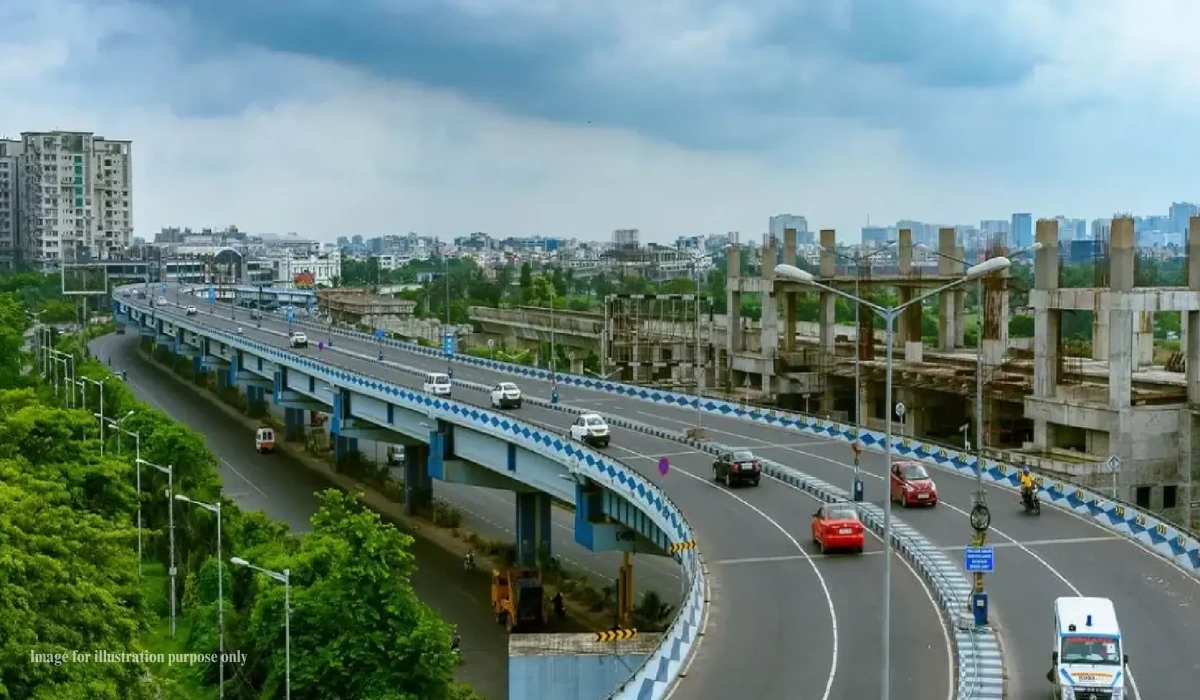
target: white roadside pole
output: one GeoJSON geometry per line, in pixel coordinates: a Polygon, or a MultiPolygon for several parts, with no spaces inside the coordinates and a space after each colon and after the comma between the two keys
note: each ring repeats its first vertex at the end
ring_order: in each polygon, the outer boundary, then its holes
{"type": "MultiPolygon", "coordinates": [[[[884,307],[820,282],[811,273],[788,264],[780,264],[775,267],[775,278],[785,281],[806,284],[863,305],[884,317],[886,324],[885,452],[885,483],[888,479],[892,460],[892,411],[902,414],[905,409],[900,405],[893,405],[893,376],[894,332],[895,321],[904,310],[970,280],[1006,269],[1012,264],[1007,257],[995,257],[967,269],[963,277],[918,296],[903,304],[893,307],[884,307]]],[[[881,681],[880,699],[887,700],[890,696],[891,586],[892,534],[891,527],[891,506],[890,489],[885,488],[886,494],[883,500],[884,522],[884,550],[882,636],[881,681]]]]}

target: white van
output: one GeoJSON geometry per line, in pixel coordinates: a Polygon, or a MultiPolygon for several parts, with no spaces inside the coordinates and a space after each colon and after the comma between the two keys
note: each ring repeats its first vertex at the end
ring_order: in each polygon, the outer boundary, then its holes
{"type": "Polygon", "coordinates": [[[450,397],[451,392],[451,379],[446,373],[428,373],[424,380],[423,387],[423,391],[433,395],[450,397]]]}
{"type": "Polygon", "coordinates": [[[260,453],[269,453],[275,451],[275,435],[273,429],[268,427],[261,427],[256,431],[255,442],[256,450],[260,453]]]}
{"type": "Polygon", "coordinates": [[[1055,633],[1052,651],[1052,667],[1048,677],[1054,688],[1054,697],[1061,700],[1096,697],[1114,700],[1123,700],[1128,655],[1124,653],[1123,640],[1112,601],[1106,598],[1072,597],[1059,597],[1054,603],[1055,633]]]}

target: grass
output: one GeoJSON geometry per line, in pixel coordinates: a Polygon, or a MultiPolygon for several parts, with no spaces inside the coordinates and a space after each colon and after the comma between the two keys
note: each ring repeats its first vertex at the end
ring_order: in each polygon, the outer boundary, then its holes
{"type": "Polygon", "coordinates": [[[150,628],[141,641],[147,652],[164,655],[164,662],[148,664],[151,675],[156,678],[170,680],[171,692],[164,697],[194,700],[217,699],[218,688],[203,685],[200,666],[171,665],[165,660],[171,653],[187,653],[186,642],[191,632],[190,619],[177,608],[177,625],[175,638],[170,633],[169,600],[163,593],[169,589],[169,581],[165,568],[158,562],[144,562],[141,588],[151,612],[150,628]]]}

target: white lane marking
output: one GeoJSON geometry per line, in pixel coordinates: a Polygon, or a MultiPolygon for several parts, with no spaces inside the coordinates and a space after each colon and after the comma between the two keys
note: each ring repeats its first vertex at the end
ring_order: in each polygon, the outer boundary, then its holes
{"type": "MultiPolygon", "coordinates": [[[[939,626],[942,633],[947,662],[947,700],[954,700],[956,683],[954,677],[956,659],[947,626],[943,624],[939,626]]],[[[907,559],[902,556],[898,552],[894,552],[894,556],[905,566],[925,592],[928,601],[937,616],[941,619],[941,610],[929,586],[907,559]]],[[[768,478],[807,497],[811,500],[818,500],[811,494],[791,484],[772,477],[768,474],[768,478]]],[[[883,538],[872,530],[865,528],[863,529],[883,545],[883,538]]]]}
{"type": "MultiPolygon", "coordinates": [[[[993,548],[1016,548],[1021,546],[1032,547],[1072,544],[1082,544],[1122,539],[1115,536],[1110,537],[1038,540],[1019,543],[1005,542],[992,545],[993,548]]],[[[717,560],[711,563],[715,565],[727,565],[753,563],[768,563],[790,561],[804,558],[799,555],[744,558],[717,560]]],[[[944,552],[964,551],[968,546],[942,546],[937,549],[944,552]]],[[[838,558],[842,559],[851,558],[841,555],[817,555],[810,555],[815,559],[838,558]]],[[[865,551],[855,556],[866,556],[883,554],[882,550],[865,551]]],[[[872,532],[876,540],[881,539],[872,532]]],[[[918,581],[922,578],[917,575],[918,581]]]]}
{"type": "Polygon", "coordinates": [[[241,479],[258,493],[265,499],[269,499],[268,494],[261,489],[235,467],[223,458],[218,458],[221,464],[227,467],[237,476],[241,479]]]}
{"type": "MultiPolygon", "coordinates": [[[[839,638],[837,615],[830,591],[824,577],[816,563],[809,554],[788,530],[760,509],[739,496],[719,486],[707,479],[693,474],[680,468],[676,472],[699,482],[740,503],[760,516],[787,538],[808,563],[816,576],[823,591],[831,621],[832,639],[832,652],[831,667],[821,700],[829,700],[838,668],[839,638]]],[[[634,455],[645,457],[647,456],[623,446],[614,445],[619,449],[634,455]]]]}

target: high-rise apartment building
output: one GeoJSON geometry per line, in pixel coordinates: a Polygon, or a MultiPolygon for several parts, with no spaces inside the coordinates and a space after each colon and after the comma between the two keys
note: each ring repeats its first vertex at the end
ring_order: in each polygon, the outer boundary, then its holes
{"type": "Polygon", "coordinates": [[[19,258],[17,248],[19,243],[18,224],[18,179],[19,165],[18,156],[21,151],[21,142],[13,140],[0,139],[0,270],[10,270],[14,268],[19,258]]]}
{"type": "Polygon", "coordinates": [[[131,179],[131,142],[105,139],[88,132],[22,132],[18,197],[20,246],[26,266],[42,269],[56,269],[61,263],[110,258],[130,245],[132,236],[131,179]]]}
{"type": "Polygon", "coordinates": [[[1010,233],[1010,246],[1017,249],[1029,247],[1033,244],[1033,221],[1032,214],[1028,213],[1014,213],[1011,218],[1010,233]]]}
{"type": "Polygon", "coordinates": [[[1177,202],[1171,204],[1168,215],[1171,222],[1171,233],[1184,233],[1187,231],[1190,217],[1200,214],[1200,208],[1195,204],[1187,202],[1177,202]]]}

